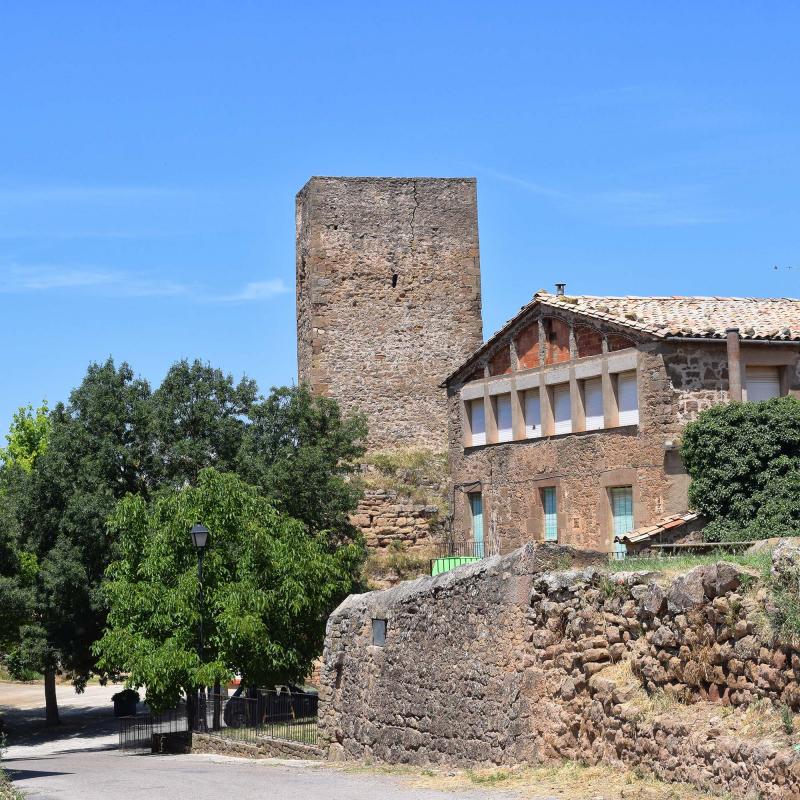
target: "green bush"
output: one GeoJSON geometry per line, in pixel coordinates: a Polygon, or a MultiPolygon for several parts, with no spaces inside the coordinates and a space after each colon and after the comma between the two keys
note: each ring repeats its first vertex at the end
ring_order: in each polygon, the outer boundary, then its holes
{"type": "Polygon", "coordinates": [[[733,403],[715,406],[701,413],[697,420],[687,426],[683,436],[681,454],[691,479],[689,503],[709,521],[703,533],[707,541],[729,541],[800,535],[800,402],[793,397],[784,397],[756,403],[733,403]]]}

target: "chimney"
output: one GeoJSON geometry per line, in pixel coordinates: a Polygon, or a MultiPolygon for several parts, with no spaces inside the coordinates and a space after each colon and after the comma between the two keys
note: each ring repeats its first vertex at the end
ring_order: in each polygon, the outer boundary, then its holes
{"type": "Polygon", "coordinates": [[[556,290],[556,295],[559,296],[564,296],[566,284],[564,283],[557,283],[555,284],[556,290]]]}

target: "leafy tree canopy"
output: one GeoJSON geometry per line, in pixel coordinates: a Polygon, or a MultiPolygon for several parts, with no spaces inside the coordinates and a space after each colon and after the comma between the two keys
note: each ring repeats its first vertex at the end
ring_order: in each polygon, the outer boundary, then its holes
{"type": "Polygon", "coordinates": [[[171,708],[184,690],[226,679],[238,671],[246,684],[265,685],[304,679],[321,647],[327,614],[351,588],[351,574],[363,555],[355,543],[331,551],[323,535],[307,535],[302,524],[275,510],[266,498],[235,475],[208,469],[201,472],[196,486],[167,492],[147,503],[142,497],[127,496],[117,507],[108,524],[113,535],[118,536],[120,557],[110,565],[104,590],[110,609],[107,631],[96,646],[102,668],[129,672],[129,685],[147,687],[147,702],[155,709],[171,708]],[[211,531],[204,561],[205,649],[202,664],[197,653],[199,610],[196,556],[188,531],[200,519],[211,531]]]}
{"type": "MultiPolygon", "coordinates": [[[[361,490],[351,479],[366,431],[362,418],[342,418],[334,401],[313,397],[305,387],[274,389],[267,399],[260,398],[254,381],[244,378],[236,384],[231,376],[198,361],[176,363],[155,392],[126,365],[107,360],[104,364],[91,364],[81,385],[47,415],[24,408],[16,415],[0,476],[0,587],[17,610],[0,623],[6,631],[0,638],[15,641],[12,661],[19,672],[44,671],[49,719],[56,722],[55,670],[69,673],[79,691],[98,666],[91,646],[102,634],[108,610],[99,586],[118,545],[116,529],[108,529],[107,521],[117,502],[130,493],[148,502],[156,493],[193,485],[204,467],[235,473],[253,485],[280,511],[301,521],[301,534],[316,543],[321,533],[330,550],[353,543],[363,551],[358,531],[348,522],[361,490]]],[[[351,585],[356,585],[359,564],[352,562],[351,585]]]]}
{"type": "Polygon", "coordinates": [[[210,466],[227,471],[235,471],[239,453],[248,423],[249,416],[258,396],[256,381],[244,377],[236,385],[231,375],[197,360],[191,363],[183,359],[172,366],[152,398],[153,439],[158,463],[159,483],[178,487],[195,482],[201,470],[210,466]]]}
{"type": "Polygon", "coordinates": [[[251,409],[251,423],[247,429],[239,459],[239,472],[245,479],[261,488],[262,492],[281,510],[305,523],[311,531],[327,531],[332,544],[354,540],[358,535],[348,519],[360,499],[362,489],[358,483],[349,479],[364,450],[363,445],[367,431],[365,419],[360,415],[343,417],[336,402],[327,398],[313,396],[307,386],[275,388],[266,399],[251,409]]]}
{"type": "MultiPolygon", "coordinates": [[[[151,456],[148,439],[150,390],[146,382],[136,378],[125,363],[117,368],[111,359],[101,365],[91,365],[82,384],[72,392],[67,405],[59,403],[50,414],[47,443],[23,481],[18,481],[8,489],[19,531],[19,548],[35,558],[36,568],[34,612],[30,621],[20,628],[20,643],[13,662],[21,669],[45,672],[46,682],[53,687],[56,668],[69,673],[80,689],[96,666],[90,647],[99,636],[105,622],[105,610],[98,589],[114,545],[107,532],[105,521],[118,499],[130,492],[147,493],[151,456]]],[[[49,707],[50,721],[57,721],[53,695],[49,707]]]]}
{"type": "Polygon", "coordinates": [[[37,457],[43,454],[46,450],[50,425],[46,402],[34,410],[32,405],[20,408],[14,415],[10,430],[6,437],[7,443],[7,448],[0,448],[0,459],[6,467],[17,467],[26,472],[30,472],[37,457]]]}
{"type": "Polygon", "coordinates": [[[32,620],[34,611],[35,587],[38,566],[35,554],[20,549],[20,529],[16,503],[21,485],[25,484],[36,461],[46,450],[50,426],[46,403],[35,410],[30,406],[20,408],[14,416],[7,438],[8,448],[0,448],[0,540],[0,597],[3,601],[0,616],[0,650],[13,670],[22,631],[32,620]]]}
{"type": "Polygon", "coordinates": [[[800,534],[800,401],[791,396],[755,403],[734,403],[715,406],[701,413],[697,420],[688,425],[683,435],[681,453],[691,480],[689,502],[710,521],[703,533],[709,541],[745,540],[800,534]]]}

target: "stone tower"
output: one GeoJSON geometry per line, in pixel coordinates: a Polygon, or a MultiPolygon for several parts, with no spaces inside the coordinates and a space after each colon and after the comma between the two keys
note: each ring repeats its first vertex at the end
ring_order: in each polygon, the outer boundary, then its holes
{"type": "Polygon", "coordinates": [[[439,386],[445,377],[482,343],[481,294],[475,178],[371,178],[311,177],[296,198],[296,242],[298,362],[300,380],[308,382],[316,393],[335,398],[345,411],[361,410],[369,422],[369,449],[416,447],[444,450],[446,445],[446,392],[439,386]]]}

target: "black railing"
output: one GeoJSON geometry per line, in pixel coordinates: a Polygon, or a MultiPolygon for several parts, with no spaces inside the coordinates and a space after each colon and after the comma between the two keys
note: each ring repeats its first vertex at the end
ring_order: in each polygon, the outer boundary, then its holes
{"type": "Polygon", "coordinates": [[[491,546],[489,542],[470,540],[465,541],[450,541],[442,543],[437,547],[434,558],[466,557],[471,558],[483,558],[497,554],[496,549],[491,546]]]}
{"type": "Polygon", "coordinates": [[[229,697],[213,695],[201,700],[199,719],[200,724],[196,729],[212,735],[218,735],[243,741],[254,742],[263,737],[314,745],[318,742],[317,714],[318,710],[318,696],[314,693],[300,693],[273,690],[259,691],[253,696],[242,695],[229,697]]]}
{"type": "Polygon", "coordinates": [[[161,714],[146,713],[120,719],[119,738],[119,749],[125,751],[151,751],[154,734],[186,733],[189,729],[189,723],[186,706],[182,704],[175,709],[161,714]]]}
{"type": "Polygon", "coordinates": [[[186,705],[182,702],[176,709],[160,714],[147,713],[120,718],[119,739],[119,750],[130,752],[152,750],[154,734],[173,734],[186,733],[190,730],[254,743],[264,737],[312,745],[316,745],[318,741],[317,715],[318,709],[318,695],[314,693],[267,690],[259,690],[247,695],[231,696],[200,693],[195,719],[191,725],[186,705]]]}

